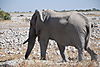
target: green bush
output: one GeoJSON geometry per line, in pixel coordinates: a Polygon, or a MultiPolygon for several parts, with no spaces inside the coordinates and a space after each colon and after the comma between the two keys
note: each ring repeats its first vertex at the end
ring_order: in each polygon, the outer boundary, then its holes
{"type": "Polygon", "coordinates": [[[0,20],[10,20],[11,18],[10,14],[2,10],[0,10],[0,20]]]}

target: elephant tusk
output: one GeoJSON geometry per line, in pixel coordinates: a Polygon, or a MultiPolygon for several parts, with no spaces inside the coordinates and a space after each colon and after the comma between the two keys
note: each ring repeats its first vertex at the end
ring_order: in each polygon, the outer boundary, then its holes
{"type": "Polygon", "coordinates": [[[29,41],[29,38],[23,43],[24,44],[29,41]]]}

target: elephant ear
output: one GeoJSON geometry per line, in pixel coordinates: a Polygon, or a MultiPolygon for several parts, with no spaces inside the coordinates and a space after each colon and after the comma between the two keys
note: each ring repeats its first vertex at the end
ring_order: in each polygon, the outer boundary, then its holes
{"type": "Polygon", "coordinates": [[[46,12],[42,11],[35,10],[37,11],[34,12],[38,15],[36,16],[40,18],[39,19],[43,22],[45,22],[49,17],[46,12]]]}

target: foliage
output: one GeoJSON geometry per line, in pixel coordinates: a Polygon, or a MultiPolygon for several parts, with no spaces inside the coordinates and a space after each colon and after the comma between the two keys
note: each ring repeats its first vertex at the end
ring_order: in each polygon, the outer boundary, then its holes
{"type": "MultiPolygon", "coordinates": [[[[70,10],[63,10],[59,12],[63,12],[74,11],[82,12],[93,11],[100,11],[100,9],[93,8],[91,9],[82,9],[70,10]]],[[[57,12],[56,9],[55,11],[57,12]]]]}
{"type": "Polygon", "coordinates": [[[84,9],[77,10],[75,11],[82,12],[93,11],[100,11],[99,9],[93,8],[91,9],[86,9],[82,10],[84,9]]]}
{"type": "Polygon", "coordinates": [[[0,20],[10,20],[11,18],[10,14],[2,10],[0,10],[0,20]]]}

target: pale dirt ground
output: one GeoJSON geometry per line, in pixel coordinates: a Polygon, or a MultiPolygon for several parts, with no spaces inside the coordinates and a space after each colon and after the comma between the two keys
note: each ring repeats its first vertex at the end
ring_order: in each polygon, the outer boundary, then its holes
{"type": "Polygon", "coordinates": [[[66,47],[65,54],[68,58],[69,56],[69,61],[65,63],[60,62],[58,62],[62,59],[60,55],[59,50],[55,41],[50,40],[47,51],[47,57],[46,55],[47,60],[43,61],[38,59],[40,59],[40,47],[38,41],[36,41],[34,48],[31,53],[28,60],[26,60],[24,59],[24,55],[26,51],[27,47],[27,44],[21,44],[28,38],[29,24],[29,20],[31,17],[33,13],[11,13],[12,18],[11,19],[10,21],[6,20],[8,21],[0,21],[0,67],[100,67],[100,12],[84,12],[84,13],[89,19],[94,26],[92,29],[92,33],[90,43],[91,46],[89,47],[94,50],[97,55],[98,53],[98,61],[92,61],[90,60],[90,56],[85,50],[84,53],[84,57],[85,59],[83,61],[79,62],[77,62],[77,50],[73,47],[66,47]],[[21,17],[20,15],[25,15],[21,17]]]}

